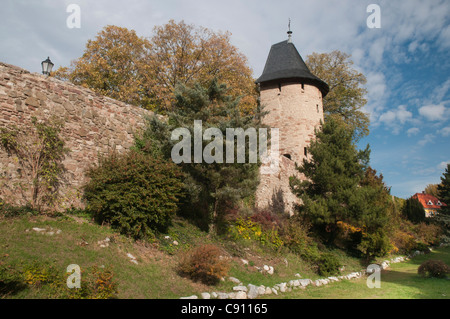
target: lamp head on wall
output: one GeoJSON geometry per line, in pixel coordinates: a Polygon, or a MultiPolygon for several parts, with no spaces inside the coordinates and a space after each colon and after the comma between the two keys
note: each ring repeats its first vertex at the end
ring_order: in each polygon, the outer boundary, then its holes
{"type": "Polygon", "coordinates": [[[48,57],[47,59],[41,62],[42,69],[42,73],[45,75],[49,76],[51,72],[54,65],[48,57]]]}

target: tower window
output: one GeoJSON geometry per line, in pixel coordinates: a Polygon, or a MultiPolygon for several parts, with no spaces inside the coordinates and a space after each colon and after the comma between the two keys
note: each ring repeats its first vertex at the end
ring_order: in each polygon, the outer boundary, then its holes
{"type": "Polygon", "coordinates": [[[292,160],[291,155],[289,154],[284,154],[282,155],[290,160],[292,160]]]}
{"type": "Polygon", "coordinates": [[[320,105],[316,104],[317,113],[319,113],[319,106],[320,105]]]}
{"type": "Polygon", "coordinates": [[[308,148],[304,147],[304,156],[305,156],[309,155],[307,153],[307,149],[308,148]]]}
{"type": "Polygon", "coordinates": [[[304,89],[304,83],[301,83],[301,87],[303,91],[304,89]]]}
{"type": "Polygon", "coordinates": [[[278,87],[280,93],[281,91],[281,83],[278,83],[278,87]]]}

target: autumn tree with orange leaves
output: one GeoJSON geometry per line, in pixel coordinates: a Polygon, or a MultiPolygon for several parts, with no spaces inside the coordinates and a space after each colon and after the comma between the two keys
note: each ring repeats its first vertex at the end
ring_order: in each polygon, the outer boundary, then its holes
{"type": "Polygon", "coordinates": [[[229,87],[229,94],[235,98],[241,97],[240,108],[243,113],[252,114],[256,108],[258,94],[247,59],[230,41],[231,34],[227,32],[215,32],[206,28],[171,20],[167,24],[155,27],[153,36],[149,38],[140,37],[132,30],[115,26],[106,26],[94,40],[88,40],[84,54],[80,58],[72,62],[70,67],[62,67],[55,72],[55,76],[89,88],[99,93],[124,102],[160,112],[172,111],[176,84],[191,85],[196,82],[206,85],[215,78],[229,87]]]}
{"type": "Polygon", "coordinates": [[[312,73],[324,81],[329,85],[330,91],[323,100],[323,105],[326,121],[331,117],[354,130],[354,139],[359,140],[369,134],[369,130],[370,120],[368,114],[363,110],[367,102],[366,96],[367,92],[364,86],[367,81],[364,75],[354,68],[353,63],[349,54],[336,50],[329,53],[313,53],[307,56],[306,63],[312,73]]]}
{"type": "Polygon", "coordinates": [[[146,67],[146,75],[151,89],[155,94],[159,106],[164,109],[170,109],[173,103],[174,97],[173,92],[177,84],[189,85],[197,81],[204,85],[210,84],[213,77],[230,88],[229,94],[236,98],[241,96],[240,109],[251,112],[256,106],[257,94],[252,72],[247,63],[247,59],[230,41],[231,33],[213,32],[212,30],[183,22],[177,23],[171,19],[167,25],[154,27],[154,34],[150,41],[151,45],[150,60],[146,67]]]}
{"type": "Polygon", "coordinates": [[[60,67],[54,74],[55,77],[89,88],[101,94],[127,103],[145,108],[150,108],[151,104],[151,95],[148,89],[148,85],[144,76],[144,68],[145,60],[148,56],[149,48],[148,40],[136,35],[135,31],[115,26],[106,26],[97,36],[94,40],[88,40],[84,54],[82,56],[71,63],[71,67],[60,67]]]}

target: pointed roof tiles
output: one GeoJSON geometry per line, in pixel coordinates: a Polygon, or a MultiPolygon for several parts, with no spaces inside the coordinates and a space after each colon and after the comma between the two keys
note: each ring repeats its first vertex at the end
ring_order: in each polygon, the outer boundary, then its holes
{"type": "Polygon", "coordinates": [[[277,80],[297,79],[309,82],[319,88],[322,93],[323,97],[325,97],[329,90],[328,85],[323,81],[311,73],[294,45],[294,44],[288,40],[272,45],[262,74],[255,82],[260,83],[277,80]]]}

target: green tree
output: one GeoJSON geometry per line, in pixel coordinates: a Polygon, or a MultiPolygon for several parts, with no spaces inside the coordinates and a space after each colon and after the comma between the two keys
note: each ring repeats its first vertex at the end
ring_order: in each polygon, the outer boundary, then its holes
{"type": "Polygon", "coordinates": [[[439,198],[438,186],[440,185],[436,184],[428,184],[424,190],[425,194],[428,194],[433,196],[437,198],[439,198]]]}
{"type": "Polygon", "coordinates": [[[312,73],[319,77],[329,85],[330,91],[323,100],[323,104],[325,116],[325,121],[331,117],[347,125],[355,131],[354,139],[359,139],[369,134],[369,127],[370,121],[368,115],[362,109],[367,102],[365,96],[368,92],[363,86],[366,82],[365,76],[353,67],[353,62],[350,55],[339,51],[335,51],[328,53],[313,53],[307,57],[305,61],[312,73]]]}
{"type": "Polygon", "coordinates": [[[441,177],[441,185],[440,183],[437,189],[438,193],[438,197],[441,201],[447,205],[448,206],[445,206],[441,207],[440,213],[448,215],[450,215],[450,164],[447,164],[445,171],[441,177]]]}
{"type": "Polygon", "coordinates": [[[438,215],[434,217],[434,221],[441,226],[445,234],[445,235],[441,237],[441,240],[446,243],[450,243],[450,164],[447,164],[445,171],[441,177],[441,182],[438,186],[437,190],[438,194],[437,198],[448,206],[441,206],[441,208],[438,215]]]}
{"type": "Polygon", "coordinates": [[[364,177],[363,164],[359,161],[364,158],[365,154],[358,152],[352,143],[353,131],[348,129],[331,118],[323,126],[321,131],[316,132],[316,138],[307,149],[311,159],[304,159],[302,165],[298,168],[299,172],[305,175],[306,180],[301,181],[291,177],[291,184],[293,191],[299,195],[303,203],[299,210],[308,216],[315,226],[320,226],[324,229],[334,228],[338,221],[351,220],[351,212],[348,206],[355,194],[359,183],[364,177]]]}
{"type": "Polygon", "coordinates": [[[393,209],[393,205],[390,193],[390,188],[384,183],[382,174],[377,174],[376,170],[369,166],[365,169],[364,178],[359,184],[361,189],[365,189],[370,193],[366,196],[371,199],[367,204],[371,205],[372,214],[368,214],[367,216],[363,215],[368,220],[363,220],[362,224],[366,225],[368,232],[376,231],[377,229],[384,228],[387,224],[389,219],[396,216],[388,216],[388,212],[393,209]]]}
{"type": "Polygon", "coordinates": [[[383,254],[386,250],[387,201],[388,191],[381,178],[377,176],[374,170],[368,168],[370,150],[368,145],[364,151],[357,150],[353,139],[354,130],[329,117],[321,131],[316,132],[316,138],[308,148],[309,159],[304,159],[302,165],[297,169],[305,176],[307,180],[301,181],[292,176],[290,183],[293,190],[300,198],[303,204],[299,206],[299,213],[304,217],[310,220],[316,230],[331,244],[337,238],[339,222],[359,229],[357,238],[353,239],[352,246],[369,257],[379,253],[383,254]]]}
{"type": "Polygon", "coordinates": [[[425,211],[422,205],[418,199],[414,197],[409,197],[406,201],[405,205],[403,209],[403,215],[409,220],[414,223],[419,223],[424,221],[425,219],[425,211]]]}
{"type": "Polygon", "coordinates": [[[151,119],[142,137],[137,139],[136,146],[141,150],[152,153],[161,153],[166,159],[171,159],[174,147],[179,141],[171,141],[171,133],[178,128],[186,128],[190,134],[186,138],[192,147],[191,151],[182,150],[179,154],[188,152],[188,161],[179,163],[180,167],[187,175],[185,182],[189,196],[186,200],[183,211],[184,215],[193,219],[204,229],[208,229],[212,232],[219,231],[218,226],[228,210],[245,198],[251,198],[257,186],[258,180],[258,163],[249,163],[248,140],[246,142],[245,163],[237,163],[237,142],[234,146],[235,163],[226,163],[226,128],[254,129],[257,133],[260,123],[253,116],[242,116],[239,110],[239,100],[227,95],[227,87],[223,84],[218,84],[217,80],[212,80],[208,86],[196,83],[191,87],[179,84],[175,92],[174,112],[169,113],[169,118],[167,122],[161,122],[155,117],[151,119]],[[211,155],[218,155],[219,149],[223,151],[223,163],[216,161],[208,164],[204,159],[200,162],[195,162],[195,137],[197,133],[201,138],[208,129],[219,129],[222,139],[214,135],[210,141],[202,139],[201,146],[202,153],[209,149],[211,155]],[[202,120],[202,132],[195,132],[194,121],[202,120]],[[152,140],[157,142],[153,146],[149,145],[152,140]],[[215,145],[214,150],[210,147],[215,145]]]}

